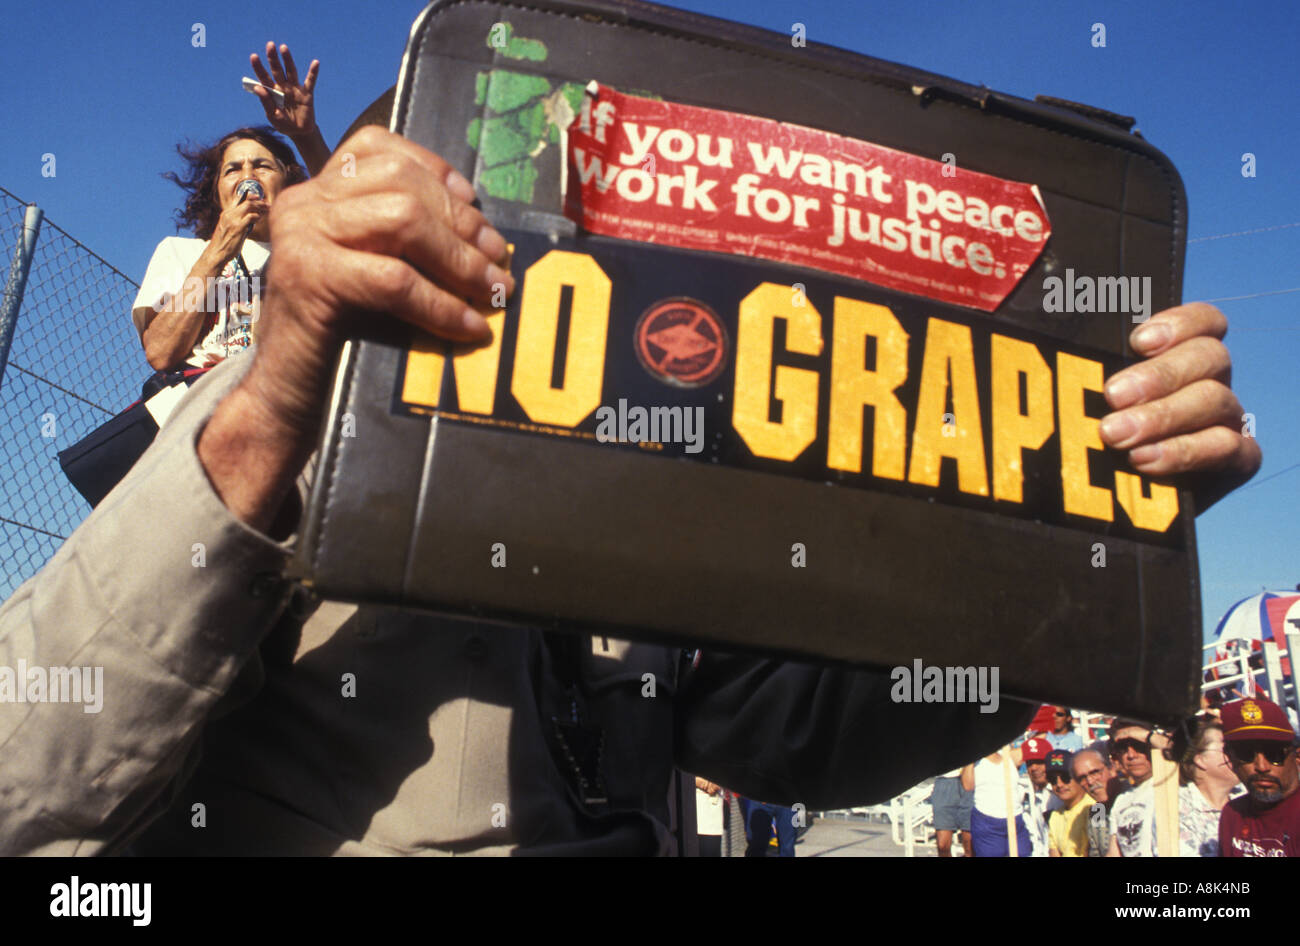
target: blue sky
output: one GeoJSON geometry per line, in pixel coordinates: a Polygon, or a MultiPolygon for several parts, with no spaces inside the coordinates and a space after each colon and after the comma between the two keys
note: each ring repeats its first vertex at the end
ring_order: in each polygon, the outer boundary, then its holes
{"type": "MultiPolygon", "coordinates": [[[[1300,137],[1293,115],[1300,79],[1293,63],[1300,26],[1300,8],[1289,2],[1238,3],[1223,7],[1204,3],[882,2],[681,2],[684,8],[788,33],[796,21],[805,24],[808,38],[1029,98],[1041,92],[1136,116],[1142,135],[1172,158],[1187,188],[1191,216],[1185,299],[1220,299],[1300,288],[1300,194],[1295,163],[1300,137]],[[1256,155],[1257,177],[1241,177],[1242,153],[1256,155]],[[1106,25],[1106,48],[1091,46],[1092,23],[1106,25]]],[[[267,39],[290,43],[302,71],[313,57],[322,60],[317,117],[331,146],[360,110],[394,81],[407,33],[422,4],[398,2],[143,2],[90,4],[57,0],[44,4],[9,4],[5,14],[7,77],[2,95],[6,146],[0,150],[0,185],[45,209],[48,217],[133,279],[140,280],[157,241],[169,234],[180,191],[158,175],[178,167],[173,146],[181,139],[209,140],[238,125],[262,122],[261,108],[238,84],[267,39]],[[42,155],[55,154],[56,177],[41,177],[42,155]],[[206,47],[191,45],[194,23],[204,23],[206,47]]],[[[1266,460],[1256,483],[1222,501],[1198,520],[1205,622],[1210,628],[1229,603],[1263,588],[1290,589],[1300,581],[1295,495],[1300,482],[1300,451],[1293,414],[1300,400],[1300,323],[1294,317],[1300,291],[1218,303],[1229,318],[1235,387],[1246,409],[1254,413],[1266,460]]],[[[143,358],[132,370],[147,374],[143,358]]]]}

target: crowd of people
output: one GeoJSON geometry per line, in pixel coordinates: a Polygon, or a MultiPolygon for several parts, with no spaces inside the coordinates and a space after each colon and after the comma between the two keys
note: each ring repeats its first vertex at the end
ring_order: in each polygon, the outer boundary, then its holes
{"type": "Polygon", "coordinates": [[[1067,707],[1053,707],[1053,730],[1030,733],[1019,743],[936,778],[931,800],[939,856],[952,856],[954,835],[959,834],[965,856],[1140,857],[1158,856],[1153,753],[1160,753],[1178,769],[1178,856],[1207,857],[1295,856],[1300,853],[1300,801],[1296,733],[1283,709],[1266,698],[1238,699],[1197,715],[1169,734],[1157,732],[1141,722],[1120,718],[1112,722],[1105,738],[1086,745],[1073,727],[1073,715],[1067,707]]]}
{"type": "MultiPolygon", "coordinates": [[[[1177,772],[1178,857],[1297,856],[1300,852],[1300,777],[1297,759],[1300,742],[1284,709],[1267,699],[1253,696],[1205,710],[1168,734],[1136,721],[1117,717],[1103,737],[1087,745],[1074,727],[1074,714],[1065,706],[1052,706],[1052,730],[1030,732],[1014,744],[935,778],[930,800],[939,857],[952,857],[957,835],[965,857],[1159,857],[1153,753],[1160,753],[1177,772]]],[[[728,805],[738,805],[748,843],[744,855],[793,857],[800,814],[793,809],[744,799],[697,777],[697,817],[701,856],[721,855],[728,805]]]]}

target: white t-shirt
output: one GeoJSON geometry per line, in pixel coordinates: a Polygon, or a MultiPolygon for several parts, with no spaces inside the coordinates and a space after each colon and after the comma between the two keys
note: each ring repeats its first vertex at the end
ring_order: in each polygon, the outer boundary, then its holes
{"type": "Polygon", "coordinates": [[[1121,855],[1125,857],[1158,857],[1154,821],[1154,795],[1152,780],[1148,780],[1140,785],[1126,790],[1116,798],[1110,814],[1110,832],[1117,840],[1121,855]]]}
{"type": "MultiPolygon", "coordinates": [[[[974,766],[974,807],[983,814],[991,818],[1007,818],[1003,772],[1003,763],[993,763],[982,757],[974,766]]],[[[1014,809],[1013,815],[1022,815],[1022,808],[1020,802],[1021,793],[1017,784],[1013,781],[1012,790],[1014,809]]]]}
{"type": "MultiPolygon", "coordinates": [[[[252,282],[245,290],[238,287],[236,260],[228,261],[214,286],[201,289],[215,304],[216,320],[203,330],[185,364],[202,367],[210,361],[241,353],[252,342],[252,318],[238,304],[241,298],[256,298],[270,250],[269,244],[249,239],[242,245],[242,256],[252,282]]],[[[137,332],[142,335],[153,315],[162,310],[173,297],[198,290],[185,288],[186,278],[206,247],[207,240],[168,236],[159,244],[149,264],[139,292],[133,305],[132,316],[137,332]]]]}

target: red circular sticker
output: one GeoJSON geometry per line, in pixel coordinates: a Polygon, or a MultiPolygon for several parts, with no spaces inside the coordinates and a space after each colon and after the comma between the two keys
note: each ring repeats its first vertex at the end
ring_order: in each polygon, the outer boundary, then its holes
{"type": "Polygon", "coordinates": [[[721,372],[726,363],[728,345],[726,331],[720,319],[712,309],[700,301],[686,297],[674,297],[657,302],[644,312],[638,321],[635,332],[635,347],[639,359],[648,372],[661,381],[683,387],[699,387],[715,379],[721,372]]]}

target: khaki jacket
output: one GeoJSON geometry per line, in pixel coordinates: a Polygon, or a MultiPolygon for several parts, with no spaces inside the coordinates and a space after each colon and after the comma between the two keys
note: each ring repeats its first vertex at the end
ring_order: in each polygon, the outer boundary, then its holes
{"type": "Polygon", "coordinates": [[[280,577],[294,540],[278,543],[235,520],[215,494],[196,455],[202,425],[253,360],[243,355],[216,368],[186,396],[151,449],[45,566],[0,607],[0,668],[103,667],[99,712],[83,702],[0,702],[0,854],[501,854],[510,853],[643,854],[670,853],[667,800],[674,765],[755,798],[818,809],[874,802],[1007,743],[1026,726],[1031,709],[1007,699],[995,715],[967,706],[893,704],[886,673],[853,672],[706,652],[693,670],[672,648],[332,602],[314,606],[280,577]]]}

